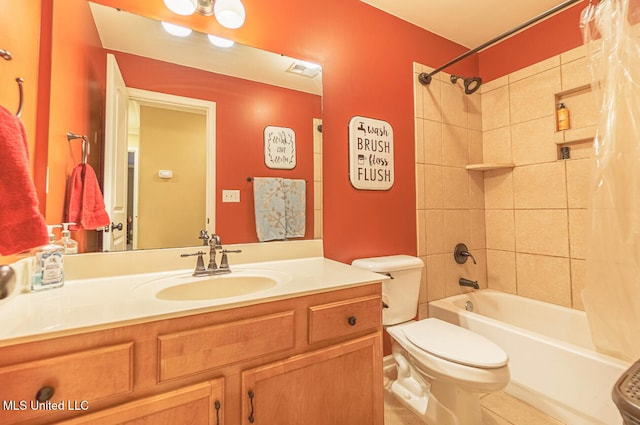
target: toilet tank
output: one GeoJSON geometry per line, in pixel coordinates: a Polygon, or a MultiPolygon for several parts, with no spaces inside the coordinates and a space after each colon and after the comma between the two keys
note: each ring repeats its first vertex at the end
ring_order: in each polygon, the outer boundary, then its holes
{"type": "Polygon", "coordinates": [[[387,275],[392,278],[382,283],[382,300],[389,307],[383,308],[382,321],[383,325],[392,325],[412,320],[417,314],[422,271],[424,264],[420,258],[407,255],[392,255],[386,256],[357,259],[352,262],[352,266],[387,275]]]}

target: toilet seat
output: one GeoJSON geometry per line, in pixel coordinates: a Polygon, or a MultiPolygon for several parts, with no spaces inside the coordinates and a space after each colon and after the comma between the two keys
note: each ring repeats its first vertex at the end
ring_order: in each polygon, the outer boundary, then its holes
{"type": "Polygon", "coordinates": [[[490,392],[502,390],[507,384],[510,378],[507,355],[501,348],[482,336],[447,322],[434,318],[428,318],[417,322],[413,321],[385,328],[395,344],[391,347],[395,350],[404,350],[412,359],[411,363],[423,376],[451,384],[466,391],[477,392],[490,392]],[[477,342],[483,347],[492,347],[488,351],[488,356],[475,358],[476,351],[486,351],[472,346],[477,342]],[[414,341],[429,349],[422,348],[407,337],[408,329],[414,341]],[[484,364],[485,366],[476,366],[472,364],[484,364]],[[435,334],[428,333],[435,329],[435,334]],[[459,328],[466,332],[459,333],[459,328]],[[494,366],[486,368],[486,364],[494,366]],[[479,337],[477,341],[474,336],[479,337]]]}
{"type": "Polygon", "coordinates": [[[415,346],[431,354],[446,360],[468,366],[489,369],[504,367],[508,362],[508,356],[499,346],[481,335],[475,333],[463,328],[435,318],[430,318],[404,325],[402,329],[407,339],[415,346]]]}

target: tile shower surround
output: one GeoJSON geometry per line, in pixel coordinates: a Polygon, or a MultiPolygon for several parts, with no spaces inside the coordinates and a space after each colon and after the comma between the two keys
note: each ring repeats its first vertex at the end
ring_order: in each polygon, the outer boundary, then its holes
{"type": "Polygon", "coordinates": [[[591,80],[587,65],[586,49],[582,46],[484,84],[475,94],[465,95],[461,85],[452,85],[446,72],[437,74],[430,86],[422,86],[417,79],[418,73],[432,69],[415,63],[414,69],[418,254],[426,264],[421,286],[420,317],[427,317],[427,302],[466,291],[456,283],[461,276],[477,281],[482,286],[583,310],[580,294],[584,284],[584,267],[591,142],[597,118],[595,101],[588,87],[591,80]],[[555,109],[559,95],[571,112],[571,131],[556,132],[555,109]],[[453,247],[459,242],[465,242],[478,262],[458,265],[452,259],[453,247]],[[515,163],[514,169],[471,171],[464,168],[470,163],[515,163]],[[558,143],[579,139],[580,143],[565,145],[571,147],[571,160],[558,160],[558,143]]]}

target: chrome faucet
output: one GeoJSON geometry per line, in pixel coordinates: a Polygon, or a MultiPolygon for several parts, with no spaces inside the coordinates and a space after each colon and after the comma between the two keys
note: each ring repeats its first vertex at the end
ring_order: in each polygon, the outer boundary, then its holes
{"type": "Polygon", "coordinates": [[[196,267],[192,275],[195,276],[209,276],[230,273],[231,271],[228,261],[227,253],[238,253],[242,250],[228,250],[223,248],[221,244],[221,239],[219,235],[214,234],[209,237],[207,233],[203,229],[200,233],[199,239],[207,242],[209,246],[209,261],[207,266],[205,269],[203,257],[206,253],[202,251],[189,254],[181,254],[181,257],[196,256],[198,257],[196,267]],[[219,268],[216,262],[216,253],[219,249],[222,254],[221,260],[219,268]]]}
{"type": "Polygon", "coordinates": [[[13,270],[10,266],[6,265],[0,265],[0,299],[4,299],[10,296],[14,290],[16,286],[16,276],[13,270]]]}
{"type": "Polygon", "coordinates": [[[206,271],[215,271],[219,269],[216,263],[216,250],[223,247],[221,245],[221,240],[218,234],[214,234],[210,237],[209,241],[209,263],[206,271]]]}

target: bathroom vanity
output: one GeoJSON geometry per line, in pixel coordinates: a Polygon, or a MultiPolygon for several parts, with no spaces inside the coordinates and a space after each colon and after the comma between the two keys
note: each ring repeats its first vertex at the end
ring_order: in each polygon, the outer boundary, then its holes
{"type": "MultiPolygon", "coordinates": [[[[148,276],[136,274],[120,276],[99,279],[94,284],[99,299],[102,286],[120,294],[120,298],[102,294],[108,309],[66,306],[51,315],[77,314],[80,326],[61,324],[56,328],[20,336],[20,328],[0,340],[0,422],[4,424],[114,424],[118,423],[189,424],[383,424],[381,309],[381,276],[322,258],[298,258],[255,264],[288,273],[290,279],[276,288],[248,297],[231,297],[226,301],[140,301],[143,293],[134,289],[149,284],[148,276]],[[128,297],[127,292],[139,294],[128,297]]],[[[72,291],[80,292],[92,283],[72,282],[65,286],[68,303],[76,302],[72,291]]],[[[40,294],[20,294],[0,307],[0,321],[18,298],[40,294]]],[[[20,306],[27,314],[31,307],[20,306]]]]}

